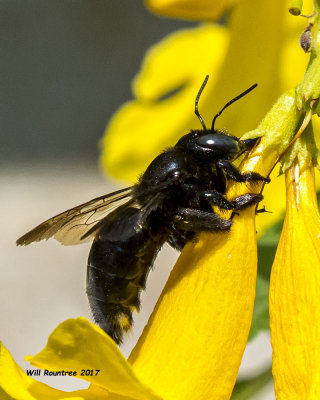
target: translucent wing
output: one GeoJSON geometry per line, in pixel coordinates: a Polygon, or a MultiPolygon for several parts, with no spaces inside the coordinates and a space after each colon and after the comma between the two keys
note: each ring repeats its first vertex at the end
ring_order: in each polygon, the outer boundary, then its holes
{"type": "Polygon", "coordinates": [[[55,216],[42,223],[26,234],[17,240],[17,245],[27,245],[35,241],[39,241],[53,237],[64,245],[72,245],[90,241],[94,235],[95,231],[94,227],[113,210],[126,203],[130,204],[134,203],[132,197],[132,186],[94,199],[86,203],[80,205],[55,216]]]}

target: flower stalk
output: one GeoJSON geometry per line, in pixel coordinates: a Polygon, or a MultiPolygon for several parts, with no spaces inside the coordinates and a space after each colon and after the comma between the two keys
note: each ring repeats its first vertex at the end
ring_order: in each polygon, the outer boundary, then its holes
{"type": "Polygon", "coordinates": [[[299,110],[304,109],[305,111],[309,108],[314,109],[319,115],[318,107],[320,92],[320,22],[319,18],[320,6],[320,0],[314,0],[314,13],[308,18],[311,25],[312,23],[312,30],[310,52],[310,60],[305,74],[302,81],[298,86],[296,90],[297,98],[297,106],[299,110]]]}

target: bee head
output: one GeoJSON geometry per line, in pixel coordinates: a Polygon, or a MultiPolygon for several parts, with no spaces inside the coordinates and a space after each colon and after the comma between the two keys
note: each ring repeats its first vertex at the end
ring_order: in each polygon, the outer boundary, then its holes
{"type": "Polygon", "coordinates": [[[211,130],[202,130],[200,131],[192,131],[188,134],[183,136],[178,142],[175,147],[178,148],[182,148],[202,160],[213,161],[224,159],[232,161],[243,153],[252,149],[259,139],[260,138],[241,140],[236,137],[217,130],[212,132],[211,130]]]}
{"type": "Polygon", "coordinates": [[[255,84],[228,102],[214,117],[212,122],[211,129],[207,129],[205,124],[198,110],[198,103],[202,92],[208,80],[209,76],[207,75],[196,97],[195,104],[195,113],[199,120],[204,130],[198,130],[192,131],[188,134],[183,136],[178,142],[175,147],[182,147],[197,156],[198,155],[203,160],[217,160],[221,159],[228,160],[232,160],[236,158],[244,152],[249,150],[256,144],[258,139],[241,140],[236,137],[214,129],[216,119],[220,116],[225,109],[254,89],[258,85],[255,84]]]}

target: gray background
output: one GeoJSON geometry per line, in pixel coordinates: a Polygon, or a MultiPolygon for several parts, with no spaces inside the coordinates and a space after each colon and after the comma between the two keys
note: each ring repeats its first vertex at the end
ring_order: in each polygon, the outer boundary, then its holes
{"type": "Polygon", "coordinates": [[[77,0],[7,0],[0,2],[1,78],[1,139],[0,158],[2,162],[57,159],[77,160],[85,158],[95,162],[98,155],[97,144],[112,113],[125,101],[131,99],[130,82],[138,70],[143,56],[148,47],[161,39],[168,33],[180,27],[192,26],[192,23],[159,18],[148,12],[139,0],[77,0]]]}
{"type": "MultiPolygon", "coordinates": [[[[0,318],[0,338],[9,349],[17,362],[25,369],[31,366],[22,360],[25,354],[35,354],[45,346],[48,336],[57,325],[65,319],[82,315],[92,320],[85,295],[86,263],[89,245],[65,247],[52,240],[22,248],[15,247],[15,240],[37,224],[59,212],[120,187],[114,182],[108,182],[97,167],[98,142],[112,113],[125,101],[131,99],[130,82],[137,72],[144,53],[148,47],[176,29],[196,25],[192,23],[159,18],[147,12],[140,1],[128,0],[58,0],[1,0],[0,5],[1,96],[0,199],[2,230],[0,245],[0,318]]],[[[128,355],[147,320],[177,255],[174,251],[166,247],[157,261],[144,294],[142,311],[136,318],[135,328],[123,349],[124,354],[128,355]]],[[[271,351],[268,334],[262,334],[247,347],[240,373],[242,377],[256,374],[270,364],[271,351]]],[[[56,388],[68,390],[87,387],[87,383],[73,378],[40,378],[56,388]]],[[[260,393],[257,399],[274,400],[272,386],[260,393]]]]}

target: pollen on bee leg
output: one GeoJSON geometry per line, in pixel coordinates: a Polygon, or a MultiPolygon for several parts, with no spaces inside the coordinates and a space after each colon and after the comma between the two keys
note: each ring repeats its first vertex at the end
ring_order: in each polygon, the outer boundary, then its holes
{"type": "Polygon", "coordinates": [[[131,312],[139,312],[140,310],[140,305],[134,304],[135,305],[130,305],[129,308],[131,312]]]}
{"type": "Polygon", "coordinates": [[[120,325],[121,329],[125,330],[129,330],[131,327],[131,321],[129,316],[125,314],[121,314],[118,318],[118,324],[120,325]]]}

